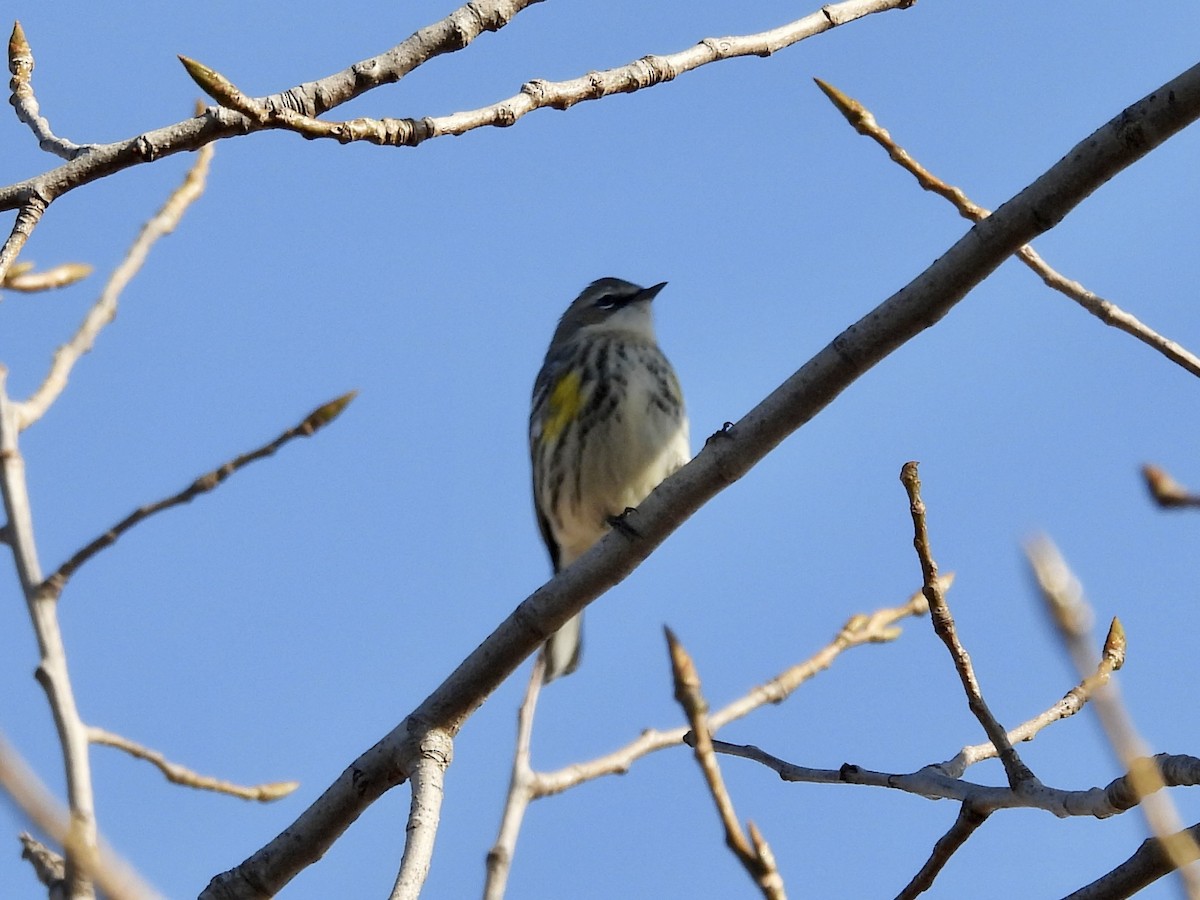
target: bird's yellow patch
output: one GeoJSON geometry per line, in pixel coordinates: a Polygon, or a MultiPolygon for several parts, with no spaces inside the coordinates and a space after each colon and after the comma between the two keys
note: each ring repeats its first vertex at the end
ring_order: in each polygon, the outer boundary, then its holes
{"type": "Polygon", "coordinates": [[[543,438],[549,440],[556,440],[562,432],[578,415],[584,402],[581,390],[581,374],[577,371],[570,371],[561,377],[554,386],[549,398],[547,415],[543,425],[543,438]]]}

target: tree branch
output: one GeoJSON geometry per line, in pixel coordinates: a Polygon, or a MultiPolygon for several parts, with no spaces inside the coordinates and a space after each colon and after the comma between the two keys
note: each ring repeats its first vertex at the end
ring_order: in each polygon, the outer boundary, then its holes
{"type": "Polygon", "coordinates": [[[1200,116],[1200,66],[1195,66],[1128,108],[1084,140],[1032,184],[967,233],[921,275],[847,329],[737,423],[711,439],[693,461],[665,481],[636,509],[637,539],[621,533],[608,534],[576,562],[526,599],[458,668],[387,735],[356,759],[293,824],[236,868],[215,877],[202,895],[206,900],[274,894],[329,847],[373,801],[408,777],[414,766],[421,734],[430,727],[444,728],[453,735],[505,678],[553,632],[608,588],[624,578],[700,506],[743,475],[790,434],[814,417],[860,376],[908,340],[934,324],[1021,245],[1054,226],[1092,191],[1200,116]]]}
{"type": "Polygon", "coordinates": [[[158,513],[189,502],[200,495],[214,490],[234,473],[253,462],[273,454],[285,444],[298,437],[308,437],[337,417],[356,395],[357,391],[348,393],[313,410],[299,424],[288,429],[269,442],[253,450],[238,456],[196,479],[187,487],[173,495],[137,509],[78,551],[45,580],[41,587],[44,592],[56,598],[60,595],[67,582],[81,566],[101,551],[115,543],[122,535],[143,521],[158,513]]]}
{"type": "Polygon", "coordinates": [[[202,195],[214,150],[211,145],[202,148],[180,184],[154,216],[144,224],[122,261],[111,274],[100,296],[91,308],[73,337],[56,351],[51,367],[41,385],[20,407],[20,428],[25,429],[40,419],[65,388],[71,371],[81,356],[91,350],[101,329],[115,318],[119,295],[141,268],[150,250],[158,239],[173,232],[187,208],[202,195]]]}
{"type": "MultiPolygon", "coordinates": [[[[1200,856],[1200,850],[1188,831],[1183,830],[1182,821],[1165,790],[1166,778],[1155,761],[1148,757],[1148,748],[1139,735],[1114,683],[1110,680],[1095,692],[1093,707],[1118,759],[1128,772],[1128,783],[1152,833],[1159,841],[1179,872],[1189,899],[1200,899],[1200,874],[1187,864],[1200,856]]],[[[1085,672],[1092,662],[1090,635],[1092,611],[1083,594],[1082,586],[1054,545],[1044,537],[1028,543],[1025,553],[1032,573],[1060,637],[1078,668],[1085,672]]],[[[1102,655],[1125,654],[1125,635],[1119,620],[1113,618],[1102,655]]]]}
{"type": "Polygon", "coordinates": [[[274,801],[294,792],[300,785],[295,781],[267,783],[249,786],[238,785],[228,781],[198,774],[192,770],[167,760],[162,753],[152,750],[124,737],[95,726],[88,726],[89,742],[119,749],[136,758],[151,763],[171,782],[178,785],[225,794],[243,799],[264,802],[274,801]]]}
{"type": "Polygon", "coordinates": [[[256,127],[291,130],[309,139],[326,138],[345,143],[363,141],[384,146],[416,146],[432,138],[462,134],[481,127],[507,127],[534,110],[545,108],[565,110],[581,102],[596,100],[619,93],[630,93],[670,81],[687,72],[715,62],[747,56],[765,57],[803,40],[869,14],[912,7],[916,0],[844,0],[780,27],[755,34],[704,39],[684,51],[663,55],[647,55],[632,63],[559,82],[534,79],[524,84],[518,94],[482,108],[448,115],[417,118],[362,118],[330,123],[285,107],[259,102],[241,92],[229,79],[201,63],[183,56],[180,60],[197,85],[219,104],[248,118],[256,127]]]}
{"type": "Polygon", "coordinates": [[[947,647],[967,697],[969,708],[981,725],[993,746],[997,748],[1011,788],[1015,791],[1027,786],[1036,788],[1039,782],[1021,759],[1007,737],[1007,733],[991,712],[983,696],[968,653],[960,641],[952,615],[938,584],[938,569],[932,557],[926,524],[926,510],[920,491],[921,485],[918,474],[918,463],[911,461],[904,464],[900,477],[908,495],[915,533],[913,541],[925,581],[924,594],[929,602],[931,622],[937,635],[947,647]]]}
{"type": "Polygon", "coordinates": [[[752,822],[748,822],[750,841],[742,831],[732,804],[732,800],[725,786],[713,748],[712,736],[707,721],[708,705],[701,692],[700,678],[691,657],[670,629],[666,627],[665,632],[670,656],[675,698],[686,714],[690,728],[691,745],[717,809],[725,834],[726,843],[767,900],[786,900],[786,892],[772,852],[752,822]]]}
{"type": "MultiPolygon", "coordinates": [[[[1095,294],[1078,282],[1067,278],[1049,266],[1031,246],[1025,244],[1016,251],[1017,257],[1042,279],[1043,283],[1073,300],[1104,323],[1133,336],[1194,375],[1200,376],[1200,358],[1175,342],[1164,337],[1115,304],[1095,294]]],[[[863,104],[820,79],[814,80],[839,111],[859,133],[872,139],[887,151],[890,158],[915,177],[922,188],[946,199],[969,221],[978,222],[990,215],[990,211],[974,202],[960,189],[950,185],[931,173],[894,141],[889,133],[863,104]]]]}
{"type": "MultiPolygon", "coordinates": [[[[37,775],[0,733],[0,787],[37,828],[50,836],[69,852],[79,839],[79,830],[70,813],[61,806],[37,775]]],[[[101,841],[97,841],[95,851],[87,861],[87,877],[93,878],[111,900],[151,900],[160,896],[140,878],[132,868],[101,841]]],[[[25,848],[22,855],[30,860],[43,884],[51,888],[47,878],[61,882],[61,891],[67,890],[65,861],[28,835],[21,835],[25,848]]]]}

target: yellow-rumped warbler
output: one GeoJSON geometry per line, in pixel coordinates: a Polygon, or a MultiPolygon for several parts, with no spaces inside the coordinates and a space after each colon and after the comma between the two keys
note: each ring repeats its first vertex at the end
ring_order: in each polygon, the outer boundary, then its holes
{"type": "MultiPolygon", "coordinates": [[[[678,378],[656,341],[650,304],[666,282],[645,288],[610,276],[591,283],[561,317],[534,385],[530,422],[534,502],[540,529],[556,573],[567,567],[607,532],[610,519],[641,503],[656,486],[690,459],[688,422],[678,378]]],[[[544,683],[574,671],[580,662],[581,616],[574,617],[545,643],[544,683]]]]}

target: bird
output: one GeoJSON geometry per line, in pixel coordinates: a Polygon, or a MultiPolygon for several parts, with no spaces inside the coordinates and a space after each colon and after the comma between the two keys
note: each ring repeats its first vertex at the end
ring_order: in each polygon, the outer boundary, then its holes
{"type": "MultiPolygon", "coordinates": [[[[657,344],[651,304],[667,282],[645,287],[617,278],[604,277],[590,283],[567,308],[559,320],[533,387],[529,426],[533,497],[538,525],[556,574],[573,563],[658,485],[690,460],[689,424],[678,376],[657,344]]],[[[568,621],[546,641],[543,650],[543,684],[575,671],[581,659],[582,613],[568,621]]]]}

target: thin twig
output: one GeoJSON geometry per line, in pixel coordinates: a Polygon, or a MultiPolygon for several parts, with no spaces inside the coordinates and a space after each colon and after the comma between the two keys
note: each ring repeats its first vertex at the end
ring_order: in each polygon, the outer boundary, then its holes
{"type": "Polygon", "coordinates": [[[310,436],[336,418],[355,397],[358,391],[352,391],[313,410],[298,424],[288,429],[272,440],[254,450],[238,456],[196,479],[189,486],[173,495],[138,508],[78,551],[45,580],[42,589],[55,597],[61,594],[63,588],[76,571],[99,552],[115,543],[124,533],[155,514],[189,502],[198,496],[215,489],[233,474],[251,463],[273,454],[283,445],[296,438],[310,436]]]}
{"type": "MultiPolygon", "coordinates": [[[[1011,744],[1030,741],[1043,729],[1053,723],[1072,716],[1084,707],[1098,687],[1108,682],[1111,673],[1123,665],[1124,656],[1122,647],[1122,653],[1102,656],[1093,674],[1086,677],[1055,704],[1042,713],[1009,731],[1007,737],[1011,744]]],[[[997,749],[990,741],[965,747],[955,757],[932,767],[943,774],[958,778],[972,765],[997,756],[997,749]]]]}
{"type": "MultiPolygon", "coordinates": [[[[1138,339],[1194,375],[1200,376],[1200,358],[1177,343],[1164,337],[1112,302],[1095,294],[1079,283],[1064,276],[1049,266],[1032,247],[1027,244],[1016,250],[1016,255],[1049,287],[1067,296],[1105,323],[1138,339]]],[[[962,190],[943,181],[919,163],[902,147],[898,145],[863,104],[820,79],[814,79],[819,87],[848,121],[859,133],[872,139],[887,151],[890,158],[915,177],[922,188],[946,199],[969,221],[978,222],[990,215],[990,211],[970,200],[962,190]]]]}
{"type": "Polygon", "coordinates": [[[344,143],[363,141],[383,146],[412,147],[432,138],[462,134],[481,127],[508,127],[527,114],[542,107],[564,110],[579,103],[652,87],[710,63],[747,56],[766,57],[793,44],[869,14],[911,7],[916,0],[846,0],[774,29],[754,34],[702,39],[687,50],[665,55],[648,55],[627,65],[587,74],[568,81],[556,82],[535,79],[525,83],[516,95],[478,109],[441,116],[410,118],[357,119],[337,122],[324,121],[285,106],[258,101],[244,94],[226,76],[195,60],[180,55],[181,62],[198,87],[224,107],[236,111],[261,128],[277,128],[293,131],[309,139],[328,138],[344,143]]]}
{"type": "Polygon", "coordinates": [[[505,894],[508,876],[514,859],[517,840],[526,810],[533,799],[546,794],[539,792],[538,779],[531,766],[531,749],[533,725],[543,680],[545,662],[544,653],[536,656],[523,700],[518,710],[516,742],[508,792],[497,838],[486,858],[485,900],[502,900],[505,894]]]}
{"type": "Polygon", "coordinates": [[[673,677],[675,699],[685,711],[691,730],[691,745],[721,819],[727,844],[767,900],[786,900],[786,892],[772,852],[753,823],[748,823],[751,839],[747,839],[740,826],[731,799],[723,781],[713,748],[712,736],[707,723],[708,705],[701,692],[700,678],[691,657],[669,628],[665,628],[673,677]]]}
{"type": "Polygon", "coordinates": [[[935,844],[930,857],[909,883],[897,896],[897,900],[912,900],[930,888],[938,875],[952,856],[975,832],[990,816],[991,810],[981,809],[970,803],[964,803],[960,808],[959,813],[953,825],[935,844]]]}
{"type": "MultiPolygon", "coordinates": [[[[899,637],[900,630],[895,623],[907,617],[923,615],[929,611],[923,592],[917,590],[903,605],[876,610],[870,614],[856,614],[849,619],[832,641],[808,659],[789,668],[766,683],[757,686],[706,717],[710,734],[768,704],[780,704],[804,683],[829,668],[843,651],[868,644],[889,642],[899,637]]],[[[688,731],[686,725],[672,729],[647,729],[625,746],[603,756],[554,771],[533,773],[532,789],[535,799],[564,791],[578,784],[609,775],[627,773],[637,760],[651,753],[679,745],[688,731]]],[[[943,590],[948,590],[953,581],[953,573],[939,576],[943,590]]]]}
{"type": "Polygon", "coordinates": [[[122,261],[112,273],[100,296],[85,317],[75,335],[56,351],[51,367],[41,385],[21,406],[20,428],[24,429],[40,419],[65,388],[71,370],[80,357],[91,349],[100,330],[114,318],[120,293],[142,266],[151,247],[161,238],[174,230],[184,212],[203,192],[214,148],[210,145],[202,148],[180,184],[154,216],[144,224],[122,261]]]}
{"type": "MultiPolygon", "coordinates": [[[[1190,900],[1200,899],[1200,871],[1187,864],[1200,857],[1200,849],[1186,830],[1165,788],[1166,782],[1157,762],[1149,757],[1149,749],[1138,733],[1113,680],[1095,691],[1093,706],[1116,756],[1128,772],[1128,779],[1151,832],[1159,841],[1179,872],[1190,900]]],[[[1027,543],[1026,556],[1036,583],[1059,635],[1079,670],[1088,671],[1092,663],[1090,631],[1093,615],[1080,583],[1056,547],[1048,538],[1041,537],[1027,543]]],[[[1124,654],[1126,639],[1119,619],[1113,618],[1102,654],[1124,654]]]]}
{"type": "Polygon", "coordinates": [[[152,750],[124,737],[95,726],[88,726],[89,742],[119,749],[134,757],[151,763],[171,782],[178,785],[225,794],[243,799],[264,802],[276,800],[288,795],[300,787],[297,781],[267,783],[251,786],[238,785],[228,781],[199,774],[183,766],[169,761],[160,752],[152,750]]]}
{"type": "Polygon", "coordinates": [[[904,463],[900,477],[908,495],[914,528],[914,544],[925,581],[925,595],[929,602],[931,619],[935,632],[949,650],[968,700],[969,707],[998,751],[1011,788],[1017,790],[1025,786],[1035,787],[1038,783],[1036,778],[1020,758],[1007,736],[1007,732],[994,717],[984,699],[969,656],[958,636],[954,621],[937,581],[937,566],[932,557],[926,523],[926,510],[920,491],[921,486],[916,461],[904,463]]]}
{"type": "Polygon", "coordinates": [[[8,62],[11,75],[10,86],[11,93],[10,102],[14,108],[18,119],[29,127],[37,139],[41,149],[67,160],[74,158],[89,148],[58,137],[53,132],[47,119],[41,115],[39,105],[33,91],[31,80],[34,64],[33,55],[19,20],[14,25],[8,47],[8,62]]]}
{"type": "MultiPolygon", "coordinates": [[[[0,733],[0,786],[37,828],[53,838],[60,846],[67,847],[77,843],[79,834],[71,816],[58,802],[34,772],[0,733]]],[[[112,900],[146,900],[159,897],[126,862],[118,858],[106,844],[98,841],[86,865],[86,872],[112,900]]],[[[27,856],[39,871],[39,879],[43,874],[65,880],[65,864],[61,857],[43,855],[44,846],[23,836],[27,856]]]]}

